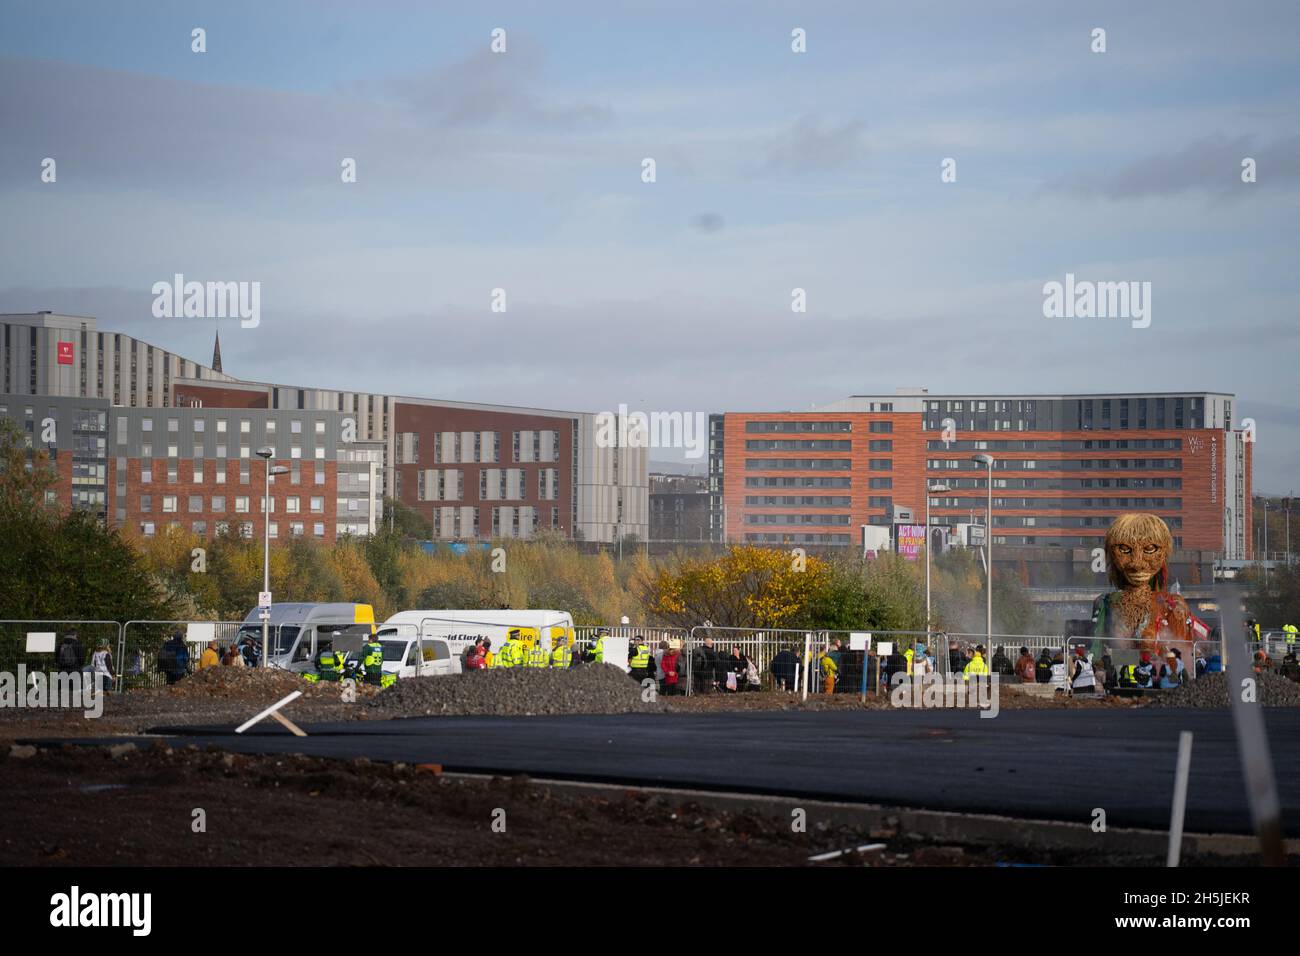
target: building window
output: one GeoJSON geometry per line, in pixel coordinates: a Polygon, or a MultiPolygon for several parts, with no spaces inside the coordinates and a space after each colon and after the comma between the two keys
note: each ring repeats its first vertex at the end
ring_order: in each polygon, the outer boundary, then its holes
{"type": "Polygon", "coordinates": [[[215,513],[225,513],[226,509],[226,500],[225,496],[213,496],[212,501],[212,511],[215,513]]]}
{"type": "Polygon", "coordinates": [[[172,495],[163,496],[163,504],[162,509],[164,513],[175,513],[177,510],[177,496],[172,495]]]}
{"type": "Polygon", "coordinates": [[[141,495],[139,501],[139,510],[143,513],[149,513],[152,509],[152,495],[141,495]]]}
{"type": "Polygon", "coordinates": [[[316,522],[314,525],[314,535],[317,537],[324,537],[325,533],[325,524],[322,522],[316,522]]]}
{"type": "Polygon", "coordinates": [[[290,496],[286,498],[286,511],[289,513],[300,513],[300,496],[290,496]]]}
{"type": "Polygon", "coordinates": [[[250,499],[246,496],[237,496],[235,499],[235,511],[238,513],[248,513],[250,509],[249,506],[250,499]]]}
{"type": "Polygon", "coordinates": [[[324,510],[324,497],[311,497],[310,502],[310,508],[312,513],[322,514],[324,510]]]}
{"type": "Polygon", "coordinates": [[[190,495],[188,498],[188,513],[201,513],[203,510],[203,498],[199,495],[190,495]]]}

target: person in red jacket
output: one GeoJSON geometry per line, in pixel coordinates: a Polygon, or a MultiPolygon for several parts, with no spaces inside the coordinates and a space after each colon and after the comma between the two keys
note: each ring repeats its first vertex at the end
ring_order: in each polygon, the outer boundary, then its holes
{"type": "Polygon", "coordinates": [[[676,695],[680,693],[680,673],[681,653],[679,648],[670,645],[663,653],[660,664],[664,674],[662,693],[666,695],[676,695]]]}

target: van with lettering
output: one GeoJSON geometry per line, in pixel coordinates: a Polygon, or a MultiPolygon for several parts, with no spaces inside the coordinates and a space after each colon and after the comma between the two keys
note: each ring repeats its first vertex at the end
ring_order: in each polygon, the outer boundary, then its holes
{"type": "MultiPolygon", "coordinates": [[[[531,646],[539,643],[549,653],[558,637],[572,642],[574,624],[570,613],[556,610],[479,610],[427,609],[400,611],[378,626],[378,636],[381,641],[413,639],[417,645],[427,641],[444,642],[453,657],[459,661],[464,650],[480,638],[490,639],[494,654],[502,647],[510,630],[518,629],[525,644],[531,646]]],[[[417,649],[411,662],[418,659],[420,653],[417,649]]],[[[425,648],[424,659],[429,660],[429,651],[425,648]]],[[[428,673],[430,669],[424,668],[420,673],[428,673]]],[[[408,661],[404,654],[400,660],[408,661]]]]}

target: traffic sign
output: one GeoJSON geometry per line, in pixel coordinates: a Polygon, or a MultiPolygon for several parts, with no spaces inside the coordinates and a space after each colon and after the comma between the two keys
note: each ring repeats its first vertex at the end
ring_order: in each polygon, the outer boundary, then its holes
{"type": "Polygon", "coordinates": [[[272,592],[268,591],[259,592],[259,601],[258,606],[261,608],[269,608],[272,604],[272,592]]]}

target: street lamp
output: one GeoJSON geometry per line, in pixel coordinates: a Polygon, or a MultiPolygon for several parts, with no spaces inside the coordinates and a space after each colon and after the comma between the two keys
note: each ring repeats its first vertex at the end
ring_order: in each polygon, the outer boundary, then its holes
{"type": "Polygon", "coordinates": [[[987,468],[987,503],[985,545],[986,567],[986,639],[985,654],[992,654],[992,555],[991,551],[992,537],[992,498],[993,466],[994,460],[990,455],[981,453],[971,456],[971,460],[987,468]]]}
{"type": "Polygon", "coordinates": [[[930,498],[931,494],[943,494],[951,490],[948,485],[941,483],[929,486],[927,478],[926,501],[926,532],[925,551],[926,559],[925,573],[926,611],[925,624],[927,643],[929,642],[929,633],[931,626],[931,531],[930,498]]]}
{"type": "MultiPolygon", "coordinates": [[[[274,453],[274,449],[268,445],[257,449],[256,454],[265,461],[265,492],[263,500],[264,544],[264,573],[263,592],[269,592],[269,519],[270,515],[269,476],[289,473],[289,468],[282,466],[271,467],[270,460],[274,453]]],[[[269,607],[262,610],[263,629],[262,652],[262,667],[269,667],[269,623],[270,611],[269,607]]]]}

